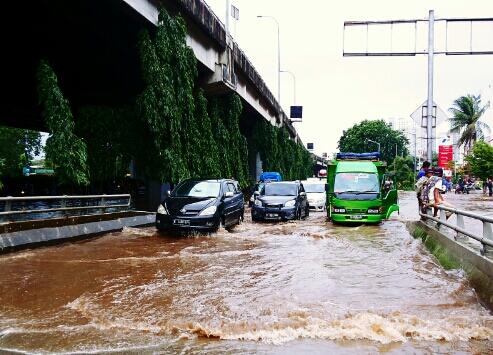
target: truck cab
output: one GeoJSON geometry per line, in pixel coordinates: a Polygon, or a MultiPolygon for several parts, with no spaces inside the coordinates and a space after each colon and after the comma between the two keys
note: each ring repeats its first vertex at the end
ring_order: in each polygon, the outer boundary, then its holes
{"type": "Polygon", "coordinates": [[[394,177],[386,172],[386,164],[380,160],[380,153],[338,153],[336,160],[330,163],[328,167],[327,192],[327,210],[328,218],[336,223],[379,223],[383,220],[388,219],[393,212],[399,211],[397,190],[394,177]]]}

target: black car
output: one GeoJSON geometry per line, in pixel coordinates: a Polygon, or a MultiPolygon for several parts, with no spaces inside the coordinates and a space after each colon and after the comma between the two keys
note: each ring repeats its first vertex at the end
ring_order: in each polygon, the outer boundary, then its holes
{"type": "Polygon", "coordinates": [[[243,220],[244,212],[244,205],[243,194],[239,189],[238,183],[234,180],[226,179],[209,180],[197,179],[189,179],[180,183],[176,187],[162,203],[159,207],[156,216],[156,226],[158,230],[166,231],[173,230],[178,231],[189,230],[214,231],[223,226],[227,229],[234,227],[243,220]]]}
{"type": "Polygon", "coordinates": [[[303,185],[299,182],[274,182],[264,185],[256,199],[252,208],[252,221],[263,220],[285,220],[306,218],[309,214],[309,206],[306,194],[304,190],[303,185]]]}

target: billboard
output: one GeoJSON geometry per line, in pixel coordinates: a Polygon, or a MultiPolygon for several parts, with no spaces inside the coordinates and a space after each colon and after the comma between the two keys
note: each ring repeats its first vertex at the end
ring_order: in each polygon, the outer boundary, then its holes
{"type": "Polygon", "coordinates": [[[451,145],[439,145],[438,160],[438,166],[442,168],[447,168],[448,166],[449,161],[453,161],[453,146],[451,145]]]}

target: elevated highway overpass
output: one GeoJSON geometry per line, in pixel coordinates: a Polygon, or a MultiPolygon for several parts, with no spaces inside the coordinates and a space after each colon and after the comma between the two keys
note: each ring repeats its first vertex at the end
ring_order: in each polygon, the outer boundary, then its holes
{"type": "Polygon", "coordinates": [[[256,120],[264,119],[277,126],[285,126],[293,139],[299,139],[295,129],[258,72],[245,54],[226,32],[224,26],[203,0],[74,0],[69,3],[61,0],[29,0],[21,2],[9,2],[4,4],[0,19],[3,53],[0,59],[0,70],[2,77],[2,91],[0,97],[0,124],[40,130],[45,129],[37,101],[35,72],[40,59],[47,58],[59,76],[62,87],[74,110],[86,104],[107,105],[126,103],[139,92],[142,86],[140,75],[137,41],[140,30],[144,28],[151,30],[157,25],[159,7],[164,6],[170,13],[181,14],[187,23],[187,42],[194,52],[199,64],[199,78],[201,85],[210,96],[233,92],[239,94],[244,104],[244,113],[241,121],[242,129],[247,132],[256,120]]]}

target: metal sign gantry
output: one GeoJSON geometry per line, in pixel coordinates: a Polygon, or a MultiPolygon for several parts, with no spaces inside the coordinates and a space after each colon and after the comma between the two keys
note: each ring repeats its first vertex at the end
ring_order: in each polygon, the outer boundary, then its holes
{"type": "Polygon", "coordinates": [[[414,56],[420,54],[426,54],[428,57],[428,78],[427,115],[426,125],[427,135],[425,139],[427,140],[427,160],[432,161],[434,131],[433,122],[433,90],[434,54],[457,55],[489,55],[493,54],[493,50],[473,50],[473,23],[493,23],[493,18],[443,18],[435,19],[434,10],[430,10],[428,19],[395,20],[377,21],[345,21],[343,35],[343,57],[360,57],[364,56],[368,57],[391,56],[414,56]],[[392,51],[392,35],[395,25],[414,24],[414,32],[415,42],[413,51],[392,51]],[[391,50],[387,52],[383,51],[369,51],[368,44],[368,35],[370,26],[375,26],[377,25],[390,25],[391,30],[390,45],[391,50]],[[449,23],[470,23],[469,44],[469,50],[460,51],[448,49],[449,34],[449,23]],[[346,52],[345,48],[346,40],[346,28],[357,26],[366,29],[366,47],[365,51],[354,51],[346,52]],[[425,51],[417,51],[417,44],[418,22],[428,22],[428,49],[425,51]],[[435,22],[445,22],[445,50],[441,51],[435,51],[435,22]]]}

